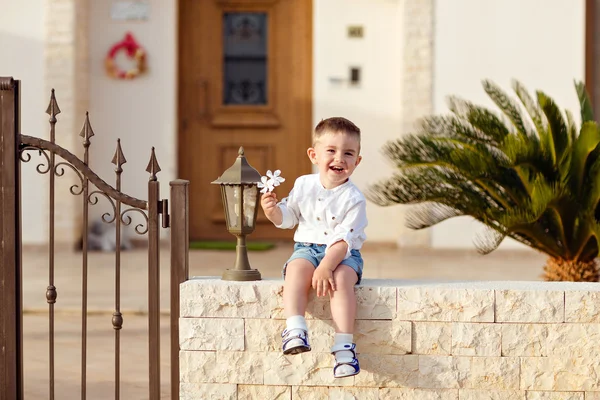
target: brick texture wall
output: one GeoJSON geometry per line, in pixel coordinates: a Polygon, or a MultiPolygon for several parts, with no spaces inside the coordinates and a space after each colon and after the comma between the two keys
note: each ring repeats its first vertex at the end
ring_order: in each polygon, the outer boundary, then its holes
{"type": "MultiPolygon", "coordinates": [[[[46,0],[45,86],[45,91],[49,97],[51,89],[54,88],[61,113],[57,116],[56,143],[82,158],[83,152],[82,139],[79,135],[85,119],[85,114],[89,103],[88,32],[88,1],[72,0],[46,0]]],[[[73,184],[81,184],[72,171],[66,168],[65,175],[56,179],[55,240],[57,245],[74,245],[81,234],[81,212],[82,196],[72,196],[69,189],[73,184]]]]}
{"type": "Polygon", "coordinates": [[[503,400],[559,399],[580,400],[600,399],[600,290],[597,285],[580,283],[511,282],[438,284],[418,284],[399,281],[367,281],[357,287],[358,311],[355,335],[362,372],[355,377],[335,380],[332,376],[333,359],[329,352],[334,333],[327,299],[311,298],[307,315],[313,351],[287,357],[280,353],[280,333],[285,323],[282,307],[282,282],[277,280],[257,282],[227,282],[214,278],[197,278],[182,284],[180,329],[181,399],[213,398],[226,399],[415,399],[464,400],[492,399],[503,400]]]}
{"type": "MultiPolygon", "coordinates": [[[[433,72],[434,62],[433,58],[434,50],[434,0],[422,0],[418,1],[404,1],[403,24],[404,28],[403,37],[404,48],[403,57],[403,75],[402,118],[403,124],[401,128],[403,134],[413,131],[416,121],[425,115],[430,114],[433,110],[433,72]]],[[[403,226],[399,239],[399,245],[403,247],[428,247],[431,242],[431,230],[414,231],[403,226]]]]}

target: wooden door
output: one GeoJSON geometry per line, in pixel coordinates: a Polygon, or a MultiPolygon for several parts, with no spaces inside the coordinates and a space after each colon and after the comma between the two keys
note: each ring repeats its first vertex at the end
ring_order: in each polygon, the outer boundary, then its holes
{"type": "MultiPolygon", "coordinates": [[[[311,146],[312,111],[312,0],[179,0],[179,94],[178,177],[190,180],[190,238],[195,239],[232,239],[226,230],[223,207],[218,186],[209,184],[232,165],[237,156],[239,147],[243,146],[249,163],[264,176],[267,170],[280,169],[287,181],[276,190],[280,199],[288,194],[296,177],[311,172],[311,165],[306,155],[306,149],[311,146]]],[[[256,229],[249,239],[290,239],[294,231],[277,229],[264,216],[260,210],[256,229]]]]}

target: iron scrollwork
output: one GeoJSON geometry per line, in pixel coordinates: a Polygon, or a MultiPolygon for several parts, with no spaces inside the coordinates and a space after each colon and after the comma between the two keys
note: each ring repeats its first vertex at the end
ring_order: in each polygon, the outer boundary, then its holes
{"type": "Polygon", "coordinates": [[[54,168],[54,172],[56,176],[61,177],[64,175],[65,171],[64,167],[68,167],[75,172],[80,181],[80,185],[74,183],[69,189],[71,194],[75,195],[79,195],[83,193],[84,187],[84,182],[83,177],[79,171],[75,167],[69,163],[65,162],[58,162],[54,168]]]}
{"type": "Polygon", "coordinates": [[[130,212],[137,212],[141,214],[144,218],[145,222],[145,227],[143,223],[136,225],[135,230],[137,234],[142,235],[146,234],[148,231],[149,222],[147,214],[141,210],[136,208],[129,208],[122,212],[120,217],[122,222],[125,226],[129,226],[132,222],[132,218],[126,214],[130,212]]]}
{"type": "Polygon", "coordinates": [[[88,197],[88,201],[91,205],[95,205],[98,203],[99,199],[98,195],[102,196],[107,199],[111,206],[113,211],[112,214],[109,212],[102,214],[102,219],[105,223],[110,224],[114,222],[116,218],[117,211],[116,210],[116,206],[114,201],[107,193],[97,190],[90,193],[88,197]]]}
{"type": "MultiPolygon", "coordinates": [[[[127,195],[117,190],[103,180],[95,173],[82,161],[76,156],[65,149],[54,143],[38,138],[21,135],[21,152],[26,149],[31,150],[46,150],[60,157],[67,162],[84,176],[101,191],[113,199],[118,200],[127,205],[138,208],[143,210],[147,210],[147,202],[127,195]]],[[[27,161],[32,157],[27,154],[27,158],[21,157],[22,161],[27,161]]],[[[49,161],[49,156],[45,154],[46,157],[49,161]]]]}
{"type": "Polygon", "coordinates": [[[40,156],[44,156],[46,159],[46,164],[42,162],[36,166],[37,172],[41,174],[45,174],[49,172],[50,168],[50,158],[48,154],[44,150],[34,146],[21,146],[19,149],[19,158],[22,162],[26,163],[31,160],[31,154],[26,151],[38,151],[40,156]]]}

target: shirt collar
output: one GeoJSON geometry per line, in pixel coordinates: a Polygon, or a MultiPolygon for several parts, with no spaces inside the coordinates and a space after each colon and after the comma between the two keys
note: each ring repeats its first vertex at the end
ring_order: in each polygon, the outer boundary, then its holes
{"type": "Polygon", "coordinates": [[[320,181],[320,177],[319,173],[315,173],[316,179],[316,184],[319,190],[324,191],[330,193],[335,193],[347,187],[351,184],[351,182],[350,178],[344,183],[334,188],[330,189],[325,188],[320,181]]]}

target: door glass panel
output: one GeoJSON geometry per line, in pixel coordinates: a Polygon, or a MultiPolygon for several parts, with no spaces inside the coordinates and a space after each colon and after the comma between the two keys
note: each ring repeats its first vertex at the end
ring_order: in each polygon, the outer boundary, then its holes
{"type": "Polygon", "coordinates": [[[267,78],[268,56],[267,14],[255,12],[226,12],[223,19],[223,37],[224,61],[223,104],[228,105],[267,105],[267,78]]]}

